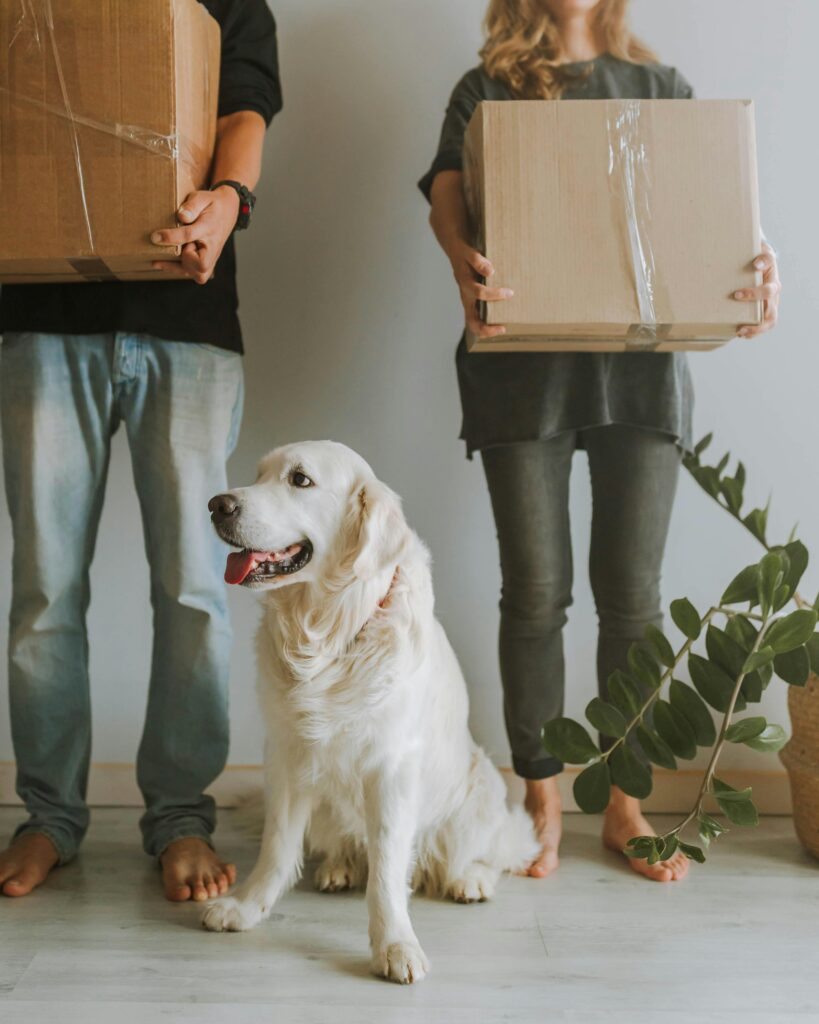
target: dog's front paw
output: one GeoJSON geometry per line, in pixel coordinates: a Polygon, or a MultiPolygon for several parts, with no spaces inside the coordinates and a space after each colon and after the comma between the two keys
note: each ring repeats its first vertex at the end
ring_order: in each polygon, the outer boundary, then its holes
{"type": "Polygon", "coordinates": [[[202,916],[202,926],[210,931],[223,932],[233,932],[250,930],[262,920],[263,915],[262,908],[250,901],[241,901],[231,896],[226,896],[209,903],[202,916]]]}
{"type": "Polygon", "coordinates": [[[409,984],[422,980],[429,971],[429,963],[423,951],[416,941],[393,943],[383,948],[373,956],[372,965],[373,972],[377,975],[401,984],[409,984]]]}

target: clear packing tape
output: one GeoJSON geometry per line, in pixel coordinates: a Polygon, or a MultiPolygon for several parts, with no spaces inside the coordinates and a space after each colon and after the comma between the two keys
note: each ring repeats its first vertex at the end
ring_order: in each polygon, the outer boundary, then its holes
{"type": "MultiPolygon", "coordinates": [[[[37,53],[45,60],[51,59],[59,88],[59,103],[51,103],[0,85],[0,93],[8,97],[12,103],[29,106],[61,119],[69,125],[77,185],[88,249],[87,255],[68,261],[84,277],[90,280],[111,280],[116,278],[100,257],[97,248],[79,129],[85,128],[106,134],[167,160],[176,161],[198,169],[209,161],[209,154],[192,140],[178,132],[163,134],[138,125],[102,121],[85,115],[74,107],[69,90],[59,43],[52,0],[19,0],[19,10],[11,35],[8,49],[23,47],[27,53],[37,53]]],[[[216,99],[211,93],[211,69],[209,65],[209,45],[202,45],[205,109],[209,110],[216,99]]],[[[202,13],[202,32],[206,39],[208,12],[204,6],[198,5],[202,13]]]]}
{"type": "Polygon", "coordinates": [[[640,320],[628,340],[629,347],[650,349],[660,342],[664,328],[658,326],[656,306],[657,276],[653,249],[651,243],[651,166],[640,123],[642,106],[639,100],[613,105],[607,119],[609,163],[608,167],[609,183],[618,214],[625,220],[625,237],[632,270],[640,320]]]}

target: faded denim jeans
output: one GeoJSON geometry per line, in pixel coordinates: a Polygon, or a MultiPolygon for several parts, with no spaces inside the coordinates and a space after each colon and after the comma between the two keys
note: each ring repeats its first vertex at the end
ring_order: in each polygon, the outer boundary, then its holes
{"type": "MultiPolygon", "coordinates": [[[[563,714],[565,676],[562,633],[572,599],[573,567],[569,513],[569,483],[573,457],[578,447],[584,447],[588,456],[592,493],[592,522],[589,573],[598,616],[597,671],[599,696],[607,698],[607,681],[614,669],[627,669],[627,652],[632,643],[643,638],[646,624],[662,625],[661,570],[681,463],[681,452],[671,435],[617,424],[564,432],[545,440],[518,443],[483,450],[482,455],[499,539],[502,585],[499,649],[506,725],[517,775],[535,780],[558,774],[564,765],[544,750],[540,737],[543,724],[563,714]]],[[[631,749],[643,761],[645,757],[635,740],[631,749]]],[[[601,736],[603,750],[614,742],[601,736]]]]}
{"type": "Polygon", "coordinates": [[[89,572],[104,495],[112,436],[122,422],[127,433],[150,570],[154,634],[147,713],[137,757],[137,779],[147,807],[141,822],[145,851],[157,857],[172,840],[188,835],[209,839],[215,824],[214,801],[203,792],[224,767],[228,746],[227,683],[231,639],[222,574],[223,550],[210,525],[206,502],[226,487],[225,463],[238,438],[243,396],[242,357],[210,346],[129,334],[78,336],[6,334],[0,354],[0,402],[6,494],[12,522],[14,546],[8,665],[12,735],[17,764],[17,790],[29,814],[16,833],[41,832],[53,840],[63,863],[74,857],[89,823],[86,795],[91,739],[86,614],[90,596],[89,572]]]}

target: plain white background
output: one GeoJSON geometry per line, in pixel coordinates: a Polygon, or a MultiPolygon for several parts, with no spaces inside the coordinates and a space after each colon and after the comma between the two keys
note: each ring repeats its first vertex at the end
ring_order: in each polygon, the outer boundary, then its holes
{"type": "MultiPolygon", "coordinates": [[[[477,61],[483,0],[276,0],[286,107],[268,135],[265,170],[254,228],[240,243],[242,313],[247,345],[247,405],[241,442],[229,470],[232,484],[248,483],[261,453],[288,440],[331,437],[357,448],[404,498],[407,515],[433,552],[438,608],[469,679],[474,733],[502,765],[508,763],[495,649],[499,579],[495,538],[480,462],[464,459],[453,355],[460,328],[459,307],[450,272],[427,227],[427,206],[414,186],[433,154],[446,101],[455,80],[477,61]]],[[[819,5],[813,0],[635,0],[633,25],[667,63],[680,67],[702,97],[756,99],[763,225],[779,249],[785,289],[780,327],[773,336],[691,358],[697,391],[696,432],[716,431],[719,451],[730,449],[748,465],[750,497],[762,504],[773,493],[771,537],[784,540],[797,519],[802,537],[819,559],[819,486],[814,461],[819,261],[816,238],[815,42],[819,35],[819,5]]],[[[146,697],[151,636],[147,573],[125,439],[118,436],[92,578],[91,634],[95,761],[132,761],[138,741],[146,697]]],[[[666,601],[683,594],[706,607],[740,567],[760,554],[754,542],[684,475],[671,531],[664,583],[666,601]]],[[[572,500],[576,570],[575,602],[566,633],[568,712],[578,716],[594,692],[595,619],[586,576],[590,501],[585,458],[575,461],[572,500]]],[[[232,697],[232,763],[259,761],[262,735],[255,709],[252,639],[257,613],[252,596],[241,591],[231,596],[236,631],[232,697]]],[[[742,747],[725,754],[730,765],[776,769],[777,762],[742,747]]],[[[784,684],[773,682],[763,708],[773,721],[786,721],[784,684]]],[[[13,758],[5,700],[0,707],[0,761],[13,758]]],[[[10,532],[4,508],[0,522],[0,565],[11,566],[10,532]]],[[[8,567],[0,580],[0,618],[6,619],[10,588],[8,567]]],[[[807,592],[819,588],[819,571],[808,571],[807,592]]]]}

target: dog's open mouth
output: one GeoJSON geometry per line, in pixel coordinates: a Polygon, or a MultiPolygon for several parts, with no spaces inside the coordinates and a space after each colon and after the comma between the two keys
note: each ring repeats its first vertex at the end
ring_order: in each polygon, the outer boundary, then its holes
{"type": "Polygon", "coordinates": [[[255,582],[262,582],[278,576],[293,574],[305,567],[312,557],[313,547],[309,540],[305,540],[278,551],[257,551],[246,549],[230,553],[227,559],[225,579],[228,584],[249,584],[255,582]]]}

